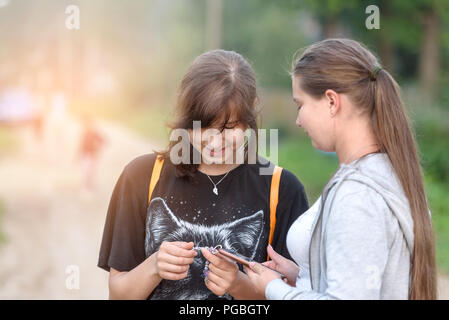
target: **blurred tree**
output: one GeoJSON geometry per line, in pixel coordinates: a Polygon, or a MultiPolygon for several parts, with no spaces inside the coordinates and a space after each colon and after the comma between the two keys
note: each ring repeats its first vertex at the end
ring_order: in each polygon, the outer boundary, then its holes
{"type": "Polygon", "coordinates": [[[432,100],[436,97],[439,80],[441,76],[441,53],[443,46],[442,40],[443,26],[448,20],[449,2],[445,0],[390,1],[385,0],[367,0],[359,2],[362,7],[371,4],[375,4],[380,8],[381,20],[380,30],[368,30],[360,27],[360,22],[355,11],[349,20],[352,32],[359,38],[377,47],[383,65],[389,70],[403,78],[417,78],[423,98],[432,100]]]}
{"type": "Polygon", "coordinates": [[[421,6],[417,7],[421,9],[420,22],[423,26],[421,38],[419,64],[419,81],[425,98],[434,99],[435,97],[440,70],[441,31],[441,10],[445,10],[449,9],[447,1],[439,0],[421,0],[421,6]]]}
{"type": "Polygon", "coordinates": [[[244,55],[252,64],[255,69],[260,84],[265,87],[284,88],[290,88],[291,82],[288,73],[290,69],[293,56],[296,51],[310,41],[303,36],[307,32],[302,24],[300,12],[283,5],[282,2],[262,0],[228,0],[224,2],[223,44],[222,48],[230,50],[234,50],[244,55]]]}
{"type": "Polygon", "coordinates": [[[223,2],[222,0],[206,0],[207,9],[206,24],[206,49],[209,50],[216,49],[221,47],[222,30],[223,2]]]}

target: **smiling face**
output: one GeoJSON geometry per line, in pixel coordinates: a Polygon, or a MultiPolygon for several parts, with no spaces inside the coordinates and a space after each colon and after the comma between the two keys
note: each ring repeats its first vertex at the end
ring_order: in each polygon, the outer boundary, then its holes
{"type": "Polygon", "coordinates": [[[292,87],[293,99],[298,109],[298,113],[296,121],[296,126],[303,128],[311,140],[314,147],[322,151],[331,152],[335,150],[334,131],[334,123],[330,113],[329,101],[324,95],[322,98],[318,99],[304,92],[300,85],[300,76],[294,76],[292,79],[292,87]]]}
{"type": "Polygon", "coordinates": [[[234,163],[233,159],[237,151],[241,149],[244,144],[246,127],[235,117],[231,117],[224,125],[222,121],[216,121],[210,126],[206,128],[200,128],[200,130],[189,130],[189,134],[193,147],[201,153],[202,158],[202,162],[219,164],[230,163],[234,163]]]}

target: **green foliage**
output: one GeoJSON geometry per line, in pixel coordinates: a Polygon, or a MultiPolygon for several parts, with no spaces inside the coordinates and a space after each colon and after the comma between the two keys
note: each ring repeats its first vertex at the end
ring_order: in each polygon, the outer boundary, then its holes
{"type": "Polygon", "coordinates": [[[279,165],[294,173],[303,184],[305,188],[308,198],[310,206],[317,200],[325,185],[331,177],[333,172],[338,168],[338,161],[335,154],[324,153],[316,150],[311,144],[310,139],[301,132],[280,143],[278,158],[279,165]]]}
{"type": "Polygon", "coordinates": [[[417,138],[421,153],[421,159],[424,170],[432,179],[441,184],[446,184],[449,188],[449,141],[448,143],[449,135],[449,128],[442,125],[441,121],[428,119],[429,120],[417,122],[416,126],[417,138]]]}
{"type": "Polygon", "coordinates": [[[425,186],[432,215],[432,221],[434,229],[436,247],[437,263],[440,268],[447,273],[449,273],[449,202],[448,198],[449,190],[449,186],[446,185],[434,180],[431,176],[425,176],[425,186]]]}
{"type": "Polygon", "coordinates": [[[238,0],[230,0],[224,2],[223,48],[239,52],[249,60],[257,74],[259,82],[262,86],[279,87],[290,87],[290,78],[288,74],[294,53],[307,43],[304,36],[305,29],[301,31],[297,23],[299,11],[293,11],[274,2],[251,0],[242,1],[238,0]]]}

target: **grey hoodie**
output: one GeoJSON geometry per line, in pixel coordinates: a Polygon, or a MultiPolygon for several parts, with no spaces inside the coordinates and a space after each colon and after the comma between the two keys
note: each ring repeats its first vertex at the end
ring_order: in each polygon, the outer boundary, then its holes
{"type": "Polygon", "coordinates": [[[411,259],[414,243],[413,222],[408,201],[386,154],[375,153],[346,165],[342,165],[324,188],[321,205],[312,227],[312,233],[309,257],[312,291],[304,291],[288,285],[279,279],[271,281],[266,288],[265,295],[269,299],[408,299],[410,288],[411,259]]]}

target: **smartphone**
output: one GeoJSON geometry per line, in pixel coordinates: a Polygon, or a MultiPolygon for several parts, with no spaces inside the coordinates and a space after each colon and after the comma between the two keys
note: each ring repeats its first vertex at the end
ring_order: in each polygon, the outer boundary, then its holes
{"type": "MultiPolygon", "coordinates": [[[[250,268],[249,263],[252,262],[250,259],[240,254],[233,252],[232,253],[224,249],[219,249],[218,252],[224,256],[230,258],[230,259],[239,263],[250,268]]],[[[279,274],[280,275],[282,279],[286,279],[286,276],[283,274],[273,269],[268,267],[269,266],[261,265],[279,274]]]]}

